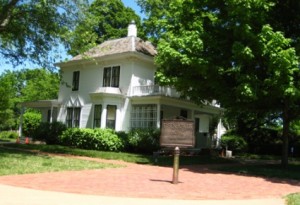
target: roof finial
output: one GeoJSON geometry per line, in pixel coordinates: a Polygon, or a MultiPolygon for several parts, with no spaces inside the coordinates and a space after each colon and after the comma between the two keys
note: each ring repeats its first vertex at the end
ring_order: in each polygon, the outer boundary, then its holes
{"type": "Polygon", "coordinates": [[[132,20],[128,27],[128,36],[127,34],[128,38],[130,36],[137,37],[137,28],[134,20],[132,20]]]}

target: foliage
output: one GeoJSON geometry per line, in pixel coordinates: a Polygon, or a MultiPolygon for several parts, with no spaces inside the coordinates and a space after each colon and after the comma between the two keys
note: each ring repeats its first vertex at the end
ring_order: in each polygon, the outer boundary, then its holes
{"type": "Polygon", "coordinates": [[[26,111],[28,112],[24,113],[23,118],[22,130],[23,134],[27,137],[33,137],[35,132],[35,130],[37,130],[41,122],[41,114],[37,112],[30,111],[26,111]]]}
{"type": "Polygon", "coordinates": [[[136,153],[144,153],[151,154],[155,151],[156,151],[160,148],[159,141],[160,132],[159,130],[149,129],[133,129],[128,133],[127,144],[128,142],[127,147],[128,151],[136,153]]]}
{"type": "Polygon", "coordinates": [[[15,93],[13,87],[15,80],[13,76],[10,72],[5,75],[1,75],[0,78],[0,130],[11,129],[15,128],[14,125],[12,103],[12,99],[15,93]]]}
{"type": "Polygon", "coordinates": [[[286,203],[288,205],[295,205],[300,204],[300,193],[292,193],[294,194],[290,194],[286,196],[285,195],[286,203]]]}
{"type": "MultiPolygon", "coordinates": [[[[22,100],[25,101],[32,101],[50,99],[57,99],[58,95],[59,86],[60,80],[59,73],[50,72],[49,70],[43,69],[34,69],[30,70],[22,70],[20,71],[20,75],[24,74],[23,75],[23,83],[25,83],[25,85],[22,89],[22,100]]],[[[21,75],[20,78],[22,79],[21,75]]]]}
{"type": "Polygon", "coordinates": [[[110,151],[119,151],[123,150],[124,146],[123,142],[116,134],[113,130],[109,129],[91,129],[87,128],[83,129],[77,128],[70,128],[65,131],[64,131],[60,137],[60,143],[63,145],[70,146],[78,148],[95,150],[110,151]]]}
{"type": "Polygon", "coordinates": [[[53,123],[47,122],[42,122],[34,132],[33,138],[35,139],[33,140],[40,140],[44,141],[48,144],[59,144],[59,137],[67,128],[65,124],[61,122],[51,122],[53,123]]]}
{"type": "Polygon", "coordinates": [[[3,131],[1,132],[0,133],[0,139],[15,139],[19,136],[18,132],[14,131],[3,131]]]}
{"type": "Polygon", "coordinates": [[[123,37],[127,36],[127,28],[129,23],[134,20],[138,28],[139,32],[139,36],[143,38],[145,35],[142,30],[140,17],[134,12],[131,8],[125,7],[121,0],[94,0],[86,12],[85,18],[80,21],[76,27],[76,29],[71,34],[71,47],[69,53],[73,56],[84,52],[93,47],[109,39],[114,39],[123,37]]]}
{"type": "MultiPolygon", "coordinates": [[[[38,63],[44,67],[46,66],[50,67],[54,60],[57,60],[55,55],[51,60],[47,54],[54,49],[58,50],[60,42],[64,43],[67,39],[67,33],[74,28],[77,22],[82,16],[82,10],[88,2],[84,0],[36,0],[28,1],[14,0],[6,1],[0,1],[0,54],[1,58],[14,64],[15,65],[19,65],[26,60],[38,63]]],[[[58,54],[61,52],[52,52],[58,54]]]]}
{"type": "Polygon", "coordinates": [[[210,101],[217,99],[220,104],[227,109],[255,113],[265,118],[274,113],[278,113],[283,123],[283,142],[282,165],[286,166],[288,162],[288,135],[290,123],[299,118],[300,92],[300,83],[299,54],[300,43],[299,39],[300,29],[296,26],[289,26],[288,20],[278,17],[283,15],[298,25],[300,21],[299,8],[300,10],[300,2],[288,3],[284,1],[225,1],[191,1],[187,0],[175,1],[148,0],[144,1],[138,1],[148,16],[145,24],[149,32],[158,44],[157,49],[156,63],[160,72],[164,74],[169,80],[170,84],[175,86],[177,90],[197,103],[201,103],[203,99],[210,101]]]}
{"type": "Polygon", "coordinates": [[[4,130],[15,129],[18,127],[17,121],[21,112],[20,103],[26,101],[32,101],[49,99],[53,99],[57,98],[59,86],[59,82],[60,78],[58,73],[51,72],[45,69],[22,69],[24,70],[12,71],[7,71],[3,72],[0,76],[0,129],[4,130]]]}
{"type": "Polygon", "coordinates": [[[30,152],[2,148],[1,146],[0,151],[0,164],[4,166],[0,166],[0,175],[11,175],[20,174],[37,173],[50,172],[67,171],[78,170],[99,169],[116,167],[116,165],[106,164],[90,161],[71,158],[47,156],[48,155],[41,155],[30,152]]]}
{"type": "Polygon", "coordinates": [[[281,153],[282,142],[282,138],[278,129],[271,128],[265,127],[260,127],[256,129],[254,129],[248,133],[245,139],[248,143],[249,151],[250,153],[259,154],[263,154],[280,155],[281,153]]]}
{"type": "Polygon", "coordinates": [[[222,136],[221,141],[221,146],[224,148],[226,148],[235,152],[241,152],[246,151],[247,147],[247,142],[240,136],[230,133],[222,136]]]}

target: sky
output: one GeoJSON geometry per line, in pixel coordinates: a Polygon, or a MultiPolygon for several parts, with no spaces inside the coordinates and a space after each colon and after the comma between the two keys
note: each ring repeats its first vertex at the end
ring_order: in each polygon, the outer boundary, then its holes
{"type": "MultiPolygon", "coordinates": [[[[6,70],[18,70],[26,68],[40,68],[40,66],[38,65],[33,64],[29,62],[24,62],[22,65],[15,67],[14,68],[12,64],[7,64],[0,62],[0,75],[6,70]]],[[[122,0],[122,1],[126,7],[129,7],[133,9],[136,13],[137,14],[141,16],[141,18],[145,18],[144,17],[141,13],[141,10],[139,6],[137,5],[135,0],[122,0]]],[[[68,58],[70,58],[70,56],[67,56],[66,51],[62,48],[61,50],[63,57],[64,55],[63,59],[68,58]]],[[[1,58],[0,61],[2,61],[1,58]]]]}

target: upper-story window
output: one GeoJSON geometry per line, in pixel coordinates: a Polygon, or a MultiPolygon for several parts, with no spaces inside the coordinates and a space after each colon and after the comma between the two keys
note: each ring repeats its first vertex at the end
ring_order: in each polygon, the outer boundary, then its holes
{"type": "Polygon", "coordinates": [[[74,91],[77,91],[79,88],[79,81],[80,71],[77,71],[73,72],[72,90],[74,91]]]}
{"type": "Polygon", "coordinates": [[[120,71],[120,66],[115,66],[111,67],[106,67],[104,68],[103,79],[103,87],[119,87],[120,71]]]}

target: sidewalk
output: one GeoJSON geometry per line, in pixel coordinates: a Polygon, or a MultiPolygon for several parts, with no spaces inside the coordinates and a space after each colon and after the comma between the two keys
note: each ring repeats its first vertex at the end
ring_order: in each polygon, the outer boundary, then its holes
{"type": "Polygon", "coordinates": [[[0,185],[0,205],[81,205],[85,204],[92,205],[134,205],[151,205],[155,204],[172,205],[236,205],[264,205],[268,204],[273,205],[284,205],[284,201],[281,199],[262,199],[258,200],[254,199],[250,200],[188,200],[155,199],[137,198],[127,198],[115,197],[99,196],[85,195],[65,193],[35,190],[4,185],[0,185]]]}

